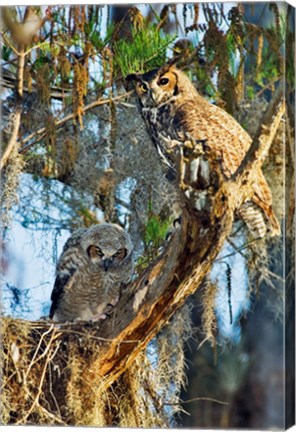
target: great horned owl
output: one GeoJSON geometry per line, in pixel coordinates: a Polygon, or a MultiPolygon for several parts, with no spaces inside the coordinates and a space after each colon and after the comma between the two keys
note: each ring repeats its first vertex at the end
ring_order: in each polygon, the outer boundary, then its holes
{"type": "MultiPolygon", "coordinates": [[[[159,69],[156,69],[141,75],[133,74],[127,77],[128,81],[134,82],[141,112],[163,163],[168,172],[179,170],[179,176],[185,195],[194,202],[194,206],[198,211],[203,207],[207,191],[213,182],[214,174],[208,159],[214,160],[220,165],[223,175],[228,179],[237,170],[252,142],[251,138],[232,116],[222,109],[210,103],[198,93],[190,79],[173,65],[166,65],[159,69]]],[[[280,231],[279,224],[272,208],[272,194],[260,168],[255,183],[248,199],[237,211],[237,215],[246,223],[251,233],[256,237],[264,237],[268,228],[271,235],[278,235],[280,231]]]]}
{"type": "Polygon", "coordinates": [[[122,289],[130,282],[133,272],[132,242],[129,235],[117,224],[103,223],[75,231],[65,244],[57,265],[55,282],[51,297],[52,303],[50,311],[50,318],[56,321],[89,320],[95,320],[104,317],[109,308],[114,306],[118,300],[122,289]]]}

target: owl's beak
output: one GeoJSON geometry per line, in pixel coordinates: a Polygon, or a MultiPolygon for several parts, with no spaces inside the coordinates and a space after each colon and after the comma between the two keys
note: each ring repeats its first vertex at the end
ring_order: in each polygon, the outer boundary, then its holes
{"type": "Polygon", "coordinates": [[[112,258],[108,259],[110,258],[105,258],[103,261],[103,266],[105,271],[107,272],[109,268],[112,263],[113,259],[112,258]]]}
{"type": "Polygon", "coordinates": [[[151,87],[150,89],[150,93],[151,97],[154,102],[154,103],[158,103],[159,102],[159,98],[160,94],[159,93],[159,89],[155,82],[152,82],[150,86],[151,87]]]}

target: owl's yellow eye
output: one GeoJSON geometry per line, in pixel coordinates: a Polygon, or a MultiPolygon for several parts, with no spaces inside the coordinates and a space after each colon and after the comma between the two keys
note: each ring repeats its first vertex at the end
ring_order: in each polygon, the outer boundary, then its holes
{"type": "Polygon", "coordinates": [[[99,257],[103,257],[104,255],[104,254],[99,247],[96,247],[96,253],[99,257]]]}
{"type": "Polygon", "coordinates": [[[163,85],[161,86],[168,84],[169,80],[168,78],[161,78],[159,81],[159,85],[163,85]]]}
{"type": "Polygon", "coordinates": [[[147,84],[143,83],[142,82],[139,86],[140,90],[144,92],[145,94],[148,90],[148,88],[147,84]]]}
{"type": "Polygon", "coordinates": [[[104,254],[101,249],[97,246],[96,245],[92,245],[88,247],[87,252],[88,256],[92,259],[97,259],[98,255],[101,259],[104,255],[104,254]]]}
{"type": "Polygon", "coordinates": [[[127,252],[125,248],[122,248],[118,250],[113,256],[113,257],[117,257],[121,259],[123,259],[125,257],[127,252]]]}

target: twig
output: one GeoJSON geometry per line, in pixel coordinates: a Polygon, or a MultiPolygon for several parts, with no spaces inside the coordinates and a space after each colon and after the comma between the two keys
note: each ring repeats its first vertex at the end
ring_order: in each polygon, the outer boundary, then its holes
{"type": "MultiPolygon", "coordinates": [[[[26,413],[26,415],[17,422],[16,421],[17,426],[19,424],[24,424],[29,416],[33,411],[36,405],[40,406],[39,401],[40,396],[42,392],[42,389],[48,364],[55,356],[59,348],[60,343],[58,343],[56,347],[51,356],[48,356],[45,362],[43,370],[40,379],[40,384],[39,384],[37,393],[33,402],[30,408],[26,413]]],[[[49,347],[52,344],[54,336],[54,331],[49,342],[49,347]]]]}
{"type": "Polygon", "coordinates": [[[197,397],[184,401],[180,400],[180,402],[174,403],[164,403],[164,405],[172,406],[181,404],[185,404],[190,403],[196,401],[204,400],[220,404],[225,405],[229,405],[229,402],[225,402],[215,399],[208,397],[197,397]]]}
{"type": "MultiPolygon", "coordinates": [[[[113,98],[103,99],[99,99],[85,106],[83,110],[85,112],[95,107],[99,106],[120,100],[128,97],[134,92],[132,91],[119,95],[113,98]]],[[[37,135],[42,135],[33,142],[29,144],[21,149],[20,150],[20,154],[25,154],[28,150],[30,148],[40,141],[46,135],[47,131],[45,127],[43,127],[26,137],[22,142],[24,144],[31,140],[37,135]]],[[[74,118],[76,114],[72,113],[62,119],[55,122],[55,126],[58,128],[68,121],[74,118]]]]}
{"type": "Polygon", "coordinates": [[[238,253],[239,253],[245,258],[247,257],[242,253],[240,252],[245,249],[246,249],[253,243],[261,240],[261,238],[255,238],[245,243],[241,246],[237,248],[229,239],[228,237],[227,240],[230,244],[235,250],[235,251],[225,255],[219,258],[215,259],[214,263],[215,262],[223,261],[224,259],[229,257],[234,256],[238,253]]]}
{"type": "MultiPolygon", "coordinates": [[[[76,335],[87,337],[87,338],[105,342],[112,342],[115,340],[106,338],[103,337],[95,336],[81,332],[80,332],[73,330],[68,329],[64,329],[60,331],[63,333],[78,334],[76,335]]],[[[119,342],[122,344],[126,343],[127,344],[133,344],[138,343],[141,341],[139,340],[123,340],[119,342]]],[[[76,323],[72,325],[77,325],[77,323],[76,323]]],[[[69,325],[69,323],[66,324],[69,325]]]]}
{"type": "Polygon", "coordinates": [[[246,254],[245,256],[241,251],[245,249],[247,247],[246,244],[241,245],[243,246],[237,247],[236,245],[233,241],[228,238],[227,241],[234,250],[235,251],[234,256],[237,252],[238,253],[244,258],[246,258],[246,254]]]}
{"type": "Polygon", "coordinates": [[[50,367],[49,369],[49,392],[54,402],[55,406],[60,418],[62,417],[60,410],[60,408],[53,391],[52,380],[52,372],[50,367]]]}
{"type": "Polygon", "coordinates": [[[3,32],[1,32],[1,35],[4,40],[4,41],[12,50],[17,56],[20,56],[20,53],[9,40],[3,32]]]}
{"type": "Polygon", "coordinates": [[[36,45],[30,48],[26,51],[25,50],[25,55],[27,55],[32,51],[35,49],[37,49],[41,47],[43,45],[49,44],[48,41],[45,41],[43,42],[38,45],[36,45]]]}
{"type": "Polygon", "coordinates": [[[264,94],[264,91],[271,88],[279,79],[278,77],[268,83],[257,92],[256,97],[256,98],[260,98],[259,97],[263,92],[264,94]]]}
{"type": "Polygon", "coordinates": [[[44,414],[53,420],[57,423],[64,426],[68,426],[66,422],[65,422],[55,415],[50,412],[45,408],[39,404],[39,402],[38,401],[38,406],[41,411],[43,411],[44,414]]]}
{"type": "MultiPolygon", "coordinates": [[[[37,356],[38,352],[45,337],[48,334],[54,329],[54,325],[52,324],[50,328],[45,332],[41,335],[40,339],[33,356],[31,361],[25,374],[24,375],[24,379],[26,380],[33,365],[40,359],[42,355],[36,360],[35,360],[37,356]]],[[[44,357],[48,351],[48,346],[47,348],[43,354],[44,357]]]]}

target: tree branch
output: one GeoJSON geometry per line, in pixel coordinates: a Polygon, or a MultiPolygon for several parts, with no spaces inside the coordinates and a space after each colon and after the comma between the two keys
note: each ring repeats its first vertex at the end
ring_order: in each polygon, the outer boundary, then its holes
{"type": "Polygon", "coordinates": [[[2,33],[1,31],[1,35],[6,45],[8,45],[14,53],[18,56],[20,55],[20,53],[10,41],[6,36],[3,31],[2,33]]]}
{"type": "Polygon", "coordinates": [[[17,111],[14,117],[14,125],[12,133],[9,141],[5,149],[1,159],[0,162],[0,172],[6,164],[11,154],[17,143],[17,139],[19,131],[20,126],[21,114],[21,110],[17,111]]]}
{"type": "Polygon", "coordinates": [[[261,123],[256,133],[251,145],[246,154],[242,162],[235,173],[232,175],[231,180],[233,181],[245,171],[245,176],[251,167],[255,169],[255,164],[257,169],[261,167],[268,153],[285,110],[285,103],[283,91],[284,87],[283,82],[281,82],[278,87],[265,113],[261,123]]]}

